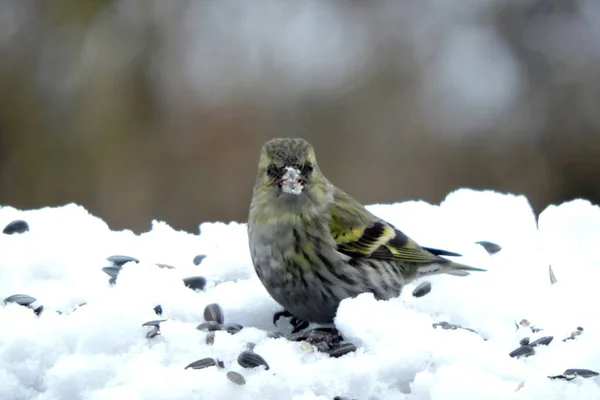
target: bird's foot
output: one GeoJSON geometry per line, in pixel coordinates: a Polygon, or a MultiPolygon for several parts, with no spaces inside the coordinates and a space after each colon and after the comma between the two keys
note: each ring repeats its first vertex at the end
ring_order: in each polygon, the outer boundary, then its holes
{"type": "Polygon", "coordinates": [[[290,336],[290,339],[294,341],[305,341],[314,346],[319,350],[325,352],[338,348],[343,340],[341,333],[334,327],[318,327],[306,331],[302,333],[290,336]]]}
{"type": "Polygon", "coordinates": [[[287,317],[291,318],[289,323],[293,326],[292,334],[296,333],[302,330],[307,328],[309,326],[309,322],[304,320],[299,319],[292,314],[288,310],[285,310],[274,313],[273,318],[273,323],[276,324],[278,320],[282,317],[287,317]]]}

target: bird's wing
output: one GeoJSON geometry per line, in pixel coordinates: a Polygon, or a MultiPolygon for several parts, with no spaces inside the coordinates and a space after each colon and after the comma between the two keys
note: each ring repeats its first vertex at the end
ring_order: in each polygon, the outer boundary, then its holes
{"type": "MultiPolygon", "coordinates": [[[[366,257],[376,259],[418,264],[428,264],[436,262],[448,262],[448,261],[425,249],[392,225],[376,217],[355,200],[341,191],[337,191],[334,199],[329,208],[329,227],[338,251],[351,257],[366,257]]],[[[432,249],[440,255],[449,253],[442,250],[432,249]]]]}

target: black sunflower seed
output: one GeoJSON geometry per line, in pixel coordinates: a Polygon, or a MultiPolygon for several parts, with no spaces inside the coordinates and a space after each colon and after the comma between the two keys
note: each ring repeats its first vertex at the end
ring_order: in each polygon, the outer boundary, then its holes
{"type": "Polygon", "coordinates": [[[567,377],[570,376],[580,376],[584,378],[594,377],[599,375],[599,373],[591,370],[585,369],[568,369],[563,372],[563,375],[567,377]]]}
{"type": "Polygon", "coordinates": [[[205,321],[214,321],[220,324],[224,324],[224,314],[222,309],[220,305],[216,303],[211,303],[206,306],[204,310],[204,317],[205,321]]]}
{"type": "Polygon", "coordinates": [[[3,229],[3,233],[6,234],[11,235],[17,233],[19,234],[22,233],[29,231],[29,227],[26,221],[22,220],[16,220],[11,222],[3,229]]]}
{"type": "Polygon", "coordinates": [[[228,333],[235,334],[239,332],[243,329],[243,326],[239,324],[235,323],[228,323],[230,324],[226,324],[222,325],[222,330],[224,330],[228,332],[228,333]]]}
{"type": "Polygon", "coordinates": [[[526,346],[521,346],[510,353],[509,354],[510,357],[527,357],[535,354],[535,351],[533,347],[529,345],[524,345],[526,346]]]}
{"type": "Polygon", "coordinates": [[[475,243],[478,244],[482,246],[488,253],[488,254],[492,255],[499,252],[501,250],[501,246],[495,243],[487,241],[479,241],[475,243]]]}
{"type": "Polygon", "coordinates": [[[183,279],[184,285],[189,288],[193,290],[203,290],[206,285],[207,279],[201,276],[194,276],[196,277],[191,277],[183,279]]]}
{"type": "Polygon", "coordinates": [[[540,338],[528,344],[532,347],[534,347],[538,345],[547,345],[551,343],[553,339],[553,336],[547,336],[540,338]]]}
{"type": "Polygon", "coordinates": [[[219,366],[221,369],[224,366],[222,362],[218,360],[208,357],[206,358],[200,359],[191,363],[187,366],[184,368],[186,369],[190,368],[195,369],[201,369],[213,366],[219,366]]]}
{"type": "Polygon", "coordinates": [[[11,303],[15,303],[29,308],[33,310],[35,314],[39,316],[42,312],[44,308],[43,305],[39,304],[36,298],[25,294],[16,294],[8,297],[4,300],[5,304],[11,303]]]}
{"type": "Polygon", "coordinates": [[[332,350],[328,351],[329,356],[337,358],[352,352],[356,351],[357,347],[354,344],[350,343],[345,343],[341,345],[332,349],[332,350]]]}
{"type": "Polygon", "coordinates": [[[519,343],[521,347],[522,346],[529,345],[530,343],[530,338],[528,337],[526,337],[522,339],[521,340],[519,343]]]}
{"type": "Polygon", "coordinates": [[[107,257],[107,260],[112,263],[116,266],[122,266],[126,263],[128,262],[132,262],[139,263],[139,260],[133,257],[120,255],[112,255],[114,256],[107,257]]]}
{"type": "Polygon", "coordinates": [[[206,255],[201,254],[196,256],[195,256],[193,260],[194,265],[200,265],[202,261],[206,258],[206,255]]]}
{"type": "Polygon", "coordinates": [[[158,315],[161,316],[163,312],[162,306],[160,305],[158,305],[153,308],[154,312],[158,315]]]}
{"type": "Polygon", "coordinates": [[[201,330],[214,331],[218,331],[222,329],[222,326],[218,323],[214,321],[208,321],[198,325],[196,329],[201,330]]]}
{"type": "Polygon", "coordinates": [[[166,319],[161,319],[163,320],[152,320],[144,323],[142,326],[160,326],[160,323],[167,321],[166,319]]]}
{"type": "Polygon", "coordinates": [[[229,371],[226,375],[229,380],[234,383],[238,385],[245,385],[246,382],[245,379],[242,375],[237,372],[233,371],[229,371]]]}
{"type": "Polygon", "coordinates": [[[159,326],[155,326],[146,334],[146,338],[151,339],[159,335],[160,335],[160,328],[159,326]]]}
{"type": "Polygon", "coordinates": [[[263,365],[267,371],[270,367],[263,357],[253,351],[246,350],[239,354],[237,361],[239,365],[245,368],[254,368],[263,365]]]}
{"type": "Polygon", "coordinates": [[[118,266],[106,266],[108,267],[103,267],[102,270],[104,272],[112,278],[117,278],[122,269],[122,267],[118,266]]]}
{"type": "Polygon", "coordinates": [[[427,281],[423,281],[425,282],[422,282],[413,290],[412,295],[415,297],[421,297],[427,294],[431,291],[431,283],[427,281]]]}

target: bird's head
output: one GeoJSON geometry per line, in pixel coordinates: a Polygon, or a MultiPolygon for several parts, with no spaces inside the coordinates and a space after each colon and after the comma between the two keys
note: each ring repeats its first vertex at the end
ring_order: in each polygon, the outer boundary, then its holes
{"type": "Polygon", "coordinates": [[[331,200],[333,192],[331,185],[319,170],[313,148],[306,140],[297,138],[279,138],[270,140],[264,144],[260,155],[257,178],[254,192],[255,196],[263,196],[272,205],[281,204],[316,205],[320,203],[327,203],[331,200]]]}

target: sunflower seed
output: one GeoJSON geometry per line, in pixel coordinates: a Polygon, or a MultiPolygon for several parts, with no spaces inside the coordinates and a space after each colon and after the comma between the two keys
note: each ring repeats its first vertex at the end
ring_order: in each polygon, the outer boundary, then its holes
{"type": "Polygon", "coordinates": [[[205,340],[207,345],[211,345],[214,344],[215,336],[215,332],[212,331],[207,333],[206,338],[205,340]]]}
{"type": "Polygon", "coordinates": [[[568,369],[563,372],[563,375],[567,377],[570,376],[580,376],[584,378],[587,378],[600,375],[598,374],[600,373],[591,370],[585,369],[568,369]]]}
{"type": "Polygon", "coordinates": [[[206,278],[205,278],[201,276],[194,276],[196,277],[191,277],[183,279],[184,285],[189,288],[193,290],[203,290],[206,285],[206,278]]]}
{"type": "Polygon", "coordinates": [[[263,357],[250,350],[246,350],[239,354],[237,361],[239,365],[245,368],[254,368],[263,365],[267,371],[270,367],[263,357]]]}
{"type": "Polygon", "coordinates": [[[3,233],[6,234],[11,235],[17,233],[23,233],[29,231],[29,227],[26,221],[22,220],[16,220],[11,222],[4,228],[3,233]]]}
{"type": "Polygon", "coordinates": [[[108,267],[103,267],[102,270],[104,272],[112,278],[117,278],[122,269],[122,267],[118,266],[106,266],[108,267]]]}
{"type": "Polygon", "coordinates": [[[301,347],[304,352],[308,352],[310,353],[314,352],[314,348],[313,347],[309,342],[305,341],[301,341],[299,342],[301,346],[301,347]]]}
{"type": "Polygon", "coordinates": [[[114,256],[107,257],[107,260],[112,263],[116,266],[122,266],[128,262],[132,262],[139,263],[139,260],[133,257],[120,255],[112,255],[114,256]]]}
{"type": "Polygon", "coordinates": [[[514,358],[515,357],[519,358],[520,357],[527,357],[535,354],[535,350],[531,346],[527,345],[525,345],[513,350],[510,354],[509,352],[509,356],[514,358]]]}
{"type": "Polygon", "coordinates": [[[146,338],[151,339],[159,335],[160,335],[160,328],[159,326],[155,326],[146,334],[146,338]]]}
{"type": "Polygon", "coordinates": [[[15,303],[29,308],[33,310],[36,315],[40,315],[44,308],[37,300],[37,299],[31,296],[23,294],[16,294],[8,297],[4,300],[5,304],[11,303],[15,303]]]}
{"type": "Polygon", "coordinates": [[[166,319],[161,319],[163,320],[152,320],[144,323],[142,326],[160,326],[160,323],[167,321],[166,319]]]}
{"type": "Polygon", "coordinates": [[[200,265],[204,258],[205,260],[206,256],[206,255],[201,254],[196,256],[195,256],[193,260],[194,265],[200,265]]]}
{"type": "Polygon", "coordinates": [[[224,324],[224,314],[222,309],[220,305],[216,303],[212,303],[212,304],[207,305],[204,310],[204,317],[205,321],[214,321],[220,324],[224,324]]]}
{"type": "Polygon", "coordinates": [[[492,255],[499,252],[502,248],[497,244],[492,242],[486,241],[479,241],[475,243],[478,244],[482,246],[488,253],[488,254],[492,255]]]}
{"type": "Polygon", "coordinates": [[[226,375],[229,380],[234,383],[238,385],[245,385],[246,382],[245,379],[242,375],[237,372],[233,371],[229,371],[226,375]]]}
{"type": "Polygon", "coordinates": [[[553,336],[547,336],[540,338],[528,344],[532,347],[534,347],[538,345],[547,345],[551,343],[553,339],[553,336]]]}
{"type": "Polygon", "coordinates": [[[519,343],[521,346],[525,346],[530,344],[530,338],[528,337],[526,337],[522,339],[521,340],[519,343]]]}
{"type": "Polygon", "coordinates": [[[160,305],[158,305],[153,308],[154,312],[158,315],[161,316],[163,312],[162,306],[160,305]]]}
{"type": "Polygon", "coordinates": [[[209,357],[201,359],[200,359],[191,363],[187,366],[184,368],[186,369],[190,368],[195,369],[201,369],[213,366],[217,366],[222,367],[223,365],[224,364],[220,361],[209,357]]]}
{"type": "Polygon", "coordinates": [[[557,283],[558,282],[556,278],[551,265],[549,267],[549,271],[550,283],[553,284],[557,283]]]}
{"type": "Polygon", "coordinates": [[[228,332],[228,333],[235,334],[242,330],[243,328],[243,326],[239,324],[234,323],[230,323],[228,324],[224,324],[222,327],[222,329],[228,332]]]}
{"type": "Polygon", "coordinates": [[[157,266],[162,269],[174,269],[176,268],[172,266],[167,264],[159,263],[153,263],[157,266]]]}
{"type": "Polygon", "coordinates": [[[427,294],[431,291],[431,283],[427,281],[423,281],[425,282],[422,282],[413,290],[412,295],[415,297],[421,297],[427,294]]]}
{"type": "Polygon", "coordinates": [[[337,358],[352,352],[356,351],[357,347],[354,344],[350,343],[345,343],[333,349],[328,352],[329,356],[337,358]]]}
{"type": "Polygon", "coordinates": [[[217,331],[222,329],[221,325],[218,323],[214,321],[208,321],[198,325],[196,329],[200,330],[217,331]]]}

